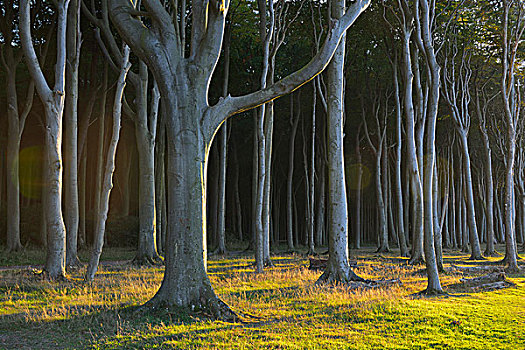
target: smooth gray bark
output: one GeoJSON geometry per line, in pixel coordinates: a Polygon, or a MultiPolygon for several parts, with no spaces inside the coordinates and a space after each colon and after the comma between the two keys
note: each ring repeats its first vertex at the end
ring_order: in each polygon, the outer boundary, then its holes
{"type": "Polygon", "coordinates": [[[98,268],[100,258],[104,242],[105,227],[108,213],[110,196],[113,185],[113,175],[115,168],[115,158],[120,134],[122,107],[122,97],[126,83],[126,76],[131,66],[129,62],[130,49],[125,45],[123,59],[121,63],[121,70],[115,90],[115,95],[113,104],[112,121],[112,132],[106,156],[103,180],[101,184],[102,191],[100,197],[99,209],[96,215],[95,223],[94,242],[90,258],[85,277],[86,281],[93,281],[98,268]]]}
{"type": "Polygon", "coordinates": [[[80,59],[81,38],[80,29],[80,7],[79,0],[70,0],[67,17],[67,38],[66,43],[67,53],[65,110],[64,114],[65,118],[64,147],[64,219],[67,235],[66,258],[66,266],[70,266],[75,267],[81,265],[78,255],[77,249],[78,241],[79,219],[78,156],[78,90],[79,82],[78,75],[80,59]]]}
{"type": "Polygon", "coordinates": [[[206,174],[209,152],[213,136],[219,126],[226,118],[242,111],[251,109],[294,90],[318,74],[332,57],[344,32],[369,5],[369,1],[359,1],[352,4],[342,19],[334,23],[320,52],[302,69],[263,89],[240,97],[226,97],[213,106],[208,105],[208,94],[209,82],[218,60],[221,48],[225,19],[230,1],[222,1],[220,6],[205,6],[200,2],[192,2],[192,32],[189,56],[181,55],[179,40],[172,18],[158,1],[144,0],[143,4],[152,17],[151,29],[144,26],[134,15],[132,5],[126,0],[110,0],[110,11],[114,25],[136,54],[148,64],[155,77],[163,100],[162,107],[167,123],[168,155],[168,235],[166,241],[166,269],[161,287],[148,305],[154,308],[172,306],[194,309],[206,309],[207,313],[223,318],[235,317],[230,309],[216,296],[206,272],[206,174]]]}
{"type": "MultiPolygon", "coordinates": [[[[422,39],[426,60],[429,72],[429,83],[430,85],[427,110],[426,125],[426,153],[427,161],[424,170],[423,182],[424,226],[424,247],[427,277],[428,283],[425,292],[428,294],[443,293],[441,286],[436,259],[434,241],[434,237],[433,182],[435,158],[436,154],[435,149],[435,133],[439,100],[440,78],[440,68],[437,62],[433,44],[431,25],[431,17],[435,10],[435,3],[427,0],[420,0],[421,7],[420,22],[416,18],[416,22],[419,22],[416,26],[422,39]]],[[[416,4],[415,14],[419,14],[416,4]]]]}
{"type": "MultiPolygon", "coordinates": [[[[327,144],[328,196],[328,228],[329,258],[327,267],[316,283],[333,281],[344,282],[363,279],[354,273],[349,264],[348,237],[348,214],[344,164],[343,149],[343,98],[345,43],[346,34],[344,34],[327,69],[327,131],[328,129],[327,144]]],[[[330,17],[337,19],[344,14],[344,0],[331,0],[330,4],[331,10],[330,17]]]]}
{"type": "Polygon", "coordinates": [[[293,236],[294,232],[293,217],[293,179],[295,148],[295,138],[297,130],[301,108],[300,107],[300,94],[296,96],[299,101],[296,111],[294,111],[294,94],[290,94],[290,122],[291,130],[289,138],[288,157],[287,191],[287,237],[288,249],[292,251],[295,250],[293,236]]]}
{"type": "MultiPolygon", "coordinates": [[[[226,250],[226,196],[227,162],[227,150],[228,128],[229,127],[226,120],[221,127],[219,145],[219,175],[218,204],[218,243],[217,254],[224,254],[226,250]]],[[[230,50],[231,34],[230,25],[226,25],[224,43],[223,45],[224,49],[223,57],[224,57],[223,94],[226,98],[228,94],[229,75],[230,65],[230,50]]]]}
{"type": "Polygon", "coordinates": [[[68,0],[60,0],[56,2],[57,18],[57,28],[56,61],[54,75],[54,85],[52,90],[45,77],[37,57],[32,41],[30,25],[30,7],[29,0],[20,0],[20,40],[29,73],[35,83],[36,89],[44,107],[46,128],[45,137],[45,155],[47,167],[44,175],[46,184],[45,205],[45,212],[47,228],[47,251],[44,272],[50,279],[60,279],[65,277],[65,251],[66,235],[61,206],[62,202],[62,120],[64,107],[66,49],[66,36],[68,0]]]}

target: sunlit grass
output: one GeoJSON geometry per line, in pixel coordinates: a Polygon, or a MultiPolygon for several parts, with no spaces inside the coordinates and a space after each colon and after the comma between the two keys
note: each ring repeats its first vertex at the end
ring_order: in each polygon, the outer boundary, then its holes
{"type": "MultiPolygon", "coordinates": [[[[56,283],[43,280],[30,270],[0,271],[0,348],[76,348],[121,349],[164,348],[309,349],[525,349],[525,279],[523,273],[511,277],[517,287],[496,291],[426,298],[414,294],[426,288],[426,278],[421,266],[402,265],[394,255],[378,256],[367,250],[358,252],[352,259],[358,263],[357,273],[372,280],[398,279],[402,282],[371,289],[353,289],[340,285],[315,285],[320,273],[306,269],[307,259],[299,255],[275,256],[275,266],[262,274],[253,273],[253,259],[249,257],[211,257],[208,268],[211,280],[219,296],[242,317],[243,322],[228,323],[203,319],[196,315],[182,315],[173,313],[147,314],[137,311],[137,307],[153,296],[161,282],[163,267],[136,268],[130,265],[102,266],[93,284],[82,282],[82,271],[72,271],[69,281],[56,283]]],[[[463,274],[450,270],[440,277],[444,286],[457,283],[463,274]]],[[[455,265],[468,264],[468,255],[453,253],[447,257],[446,268],[452,259],[455,265]]]]}

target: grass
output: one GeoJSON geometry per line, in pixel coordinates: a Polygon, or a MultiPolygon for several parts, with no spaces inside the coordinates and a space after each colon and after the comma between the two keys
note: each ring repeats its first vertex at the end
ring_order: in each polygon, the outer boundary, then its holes
{"type": "MultiPolygon", "coordinates": [[[[490,292],[458,293],[451,290],[448,296],[425,298],[416,295],[427,286],[425,275],[420,273],[422,266],[408,266],[399,262],[393,254],[385,257],[376,256],[370,251],[365,251],[353,258],[359,262],[358,274],[375,280],[398,278],[403,282],[372,289],[351,289],[338,285],[315,286],[315,282],[321,273],[306,269],[307,259],[299,255],[280,255],[275,257],[276,267],[260,275],[254,274],[250,257],[215,257],[209,260],[209,272],[212,283],[220,297],[236,311],[245,315],[243,323],[229,323],[208,320],[195,315],[137,313],[137,307],[153,296],[161,281],[163,272],[159,267],[140,268],[124,265],[102,267],[94,283],[86,284],[81,279],[81,271],[71,272],[69,281],[56,283],[42,280],[29,269],[0,271],[0,349],[58,349],[62,348],[115,349],[193,349],[197,348],[244,349],[525,349],[525,275],[521,273],[510,278],[516,287],[490,292]]],[[[468,264],[467,255],[446,251],[446,263],[468,264]]],[[[444,287],[458,283],[463,274],[450,272],[440,276],[444,287]]],[[[109,252],[109,256],[122,257],[123,252],[109,252]]]]}

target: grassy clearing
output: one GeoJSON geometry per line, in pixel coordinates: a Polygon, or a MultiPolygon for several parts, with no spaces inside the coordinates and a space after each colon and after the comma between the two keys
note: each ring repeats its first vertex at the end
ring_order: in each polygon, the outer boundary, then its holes
{"type": "MultiPolygon", "coordinates": [[[[246,315],[243,323],[227,323],[207,320],[196,315],[167,314],[149,315],[137,311],[137,307],[153,296],[162,279],[162,267],[136,268],[127,265],[103,267],[92,285],[81,281],[81,271],[73,272],[70,281],[58,283],[43,281],[30,270],[0,271],[0,348],[33,349],[79,348],[112,349],[172,348],[177,349],[211,348],[240,349],[425,349],[525,349],[525,274],[510,276],[517,287],[491,292],[465,293],[433,298],[421,298],[413,294],[425,288],[425,275],[420,273],[421,266],[405,266],[392,256],[378,257],[370,252],[361,252],[353,259],[359,262],[358,274],[370,279],[399,278],[403,283],[367,290],[352,290],[338,285],[318,286],[314,284],[320,273],[306,269],[307,260],[300,255],[276,256],[276,267],[260,275],[253,274],[253,260],[245,257],[212,258],[209,262],[210,277],[217,292],[233,309],[246,315]]],[[[449,252],[446,257],[447,263],[468,264],[467,256],[449,252]]],[[[448,273],[441,276],[444,286],[457,283],[462,274],[448,273]]]]}

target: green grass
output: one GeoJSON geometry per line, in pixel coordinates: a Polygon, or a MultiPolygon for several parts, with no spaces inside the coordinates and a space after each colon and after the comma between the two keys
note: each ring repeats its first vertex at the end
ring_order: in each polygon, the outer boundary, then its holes
{"type": "MultiPolygon", "coordinates": [[[[219,296],[243,317],[244,322],[232,323],[213,321],[194,315],[170,313],[150,314],[137,311],[137,307],[153,296],[162,279],[162,268],[136,268],[127,265],[103,267],[92,285],[81,281],[81,271],[73,272],[69,281],[57,283],[42,280],[30,270],[0,271],[0,348],[27,349],[41,348],[46,349],[69,348],[116,349],[170,348],[177,349],[213,348],[236,349],[514,349],[525,349],[525,279],[523,273],[510,276],[516,287],[489,292],[464,293],[431,298],[419,297],[415,293],[425,288],[426,278],[417,271],[423,266],[406,266],[387,258],[374,256],[372,252],[358,252],[359,274],[370,279],[399,278],[403,284],[394,284],[375,289],[357,290],[338,285],[315,286],[315,282],[321,273],[306,270],[307,260],[299,255],[276,256],[276,267],[260,275],[254,275],[250,257],[212,258],[209,262],[210,277],[219,296]]],[[[444,286],[456,284],[463,275],[450,272],[441,276],[444,286]]],[[[447,259],[455,264],[467,263],[465,255],[449,252],[447,259]]],[[[118,252],[109,252],[109,256],[120,256],[118,252]]]]}

